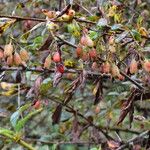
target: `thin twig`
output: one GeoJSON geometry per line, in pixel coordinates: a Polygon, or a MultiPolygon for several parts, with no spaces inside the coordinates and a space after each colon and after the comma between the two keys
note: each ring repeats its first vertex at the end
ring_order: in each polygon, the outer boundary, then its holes
{"type": "Polygon", "coordinates": [[[87,9],[82,5],[78,4],[80,3],[75,2],[75,4],[76,4],[84,10],[89,14],[92,16],[94,15],[87,9]]]}
{"type": "Polygon", "coordinates": [[[77,48],[77,46],[61,38],[60,36],[56,35],[57,38],[64,43],[74,48],[77,48]]]}
{"type": "Polygon", "coordinates": [[[134,80],[132,80],[129,76],[124,73],[125,72],[120,71],[121,75],[123,75],[125,77],[131,82],[139,88],[139,89],[144,90],[145,90],[145,88],[134,80]]]}
{"type": "Polygon", "coordinates": [[[30,20],[33,21],[46,22],[46,19],[37,18],[27,17],[16,16],[6,15],[0,15],[0,18],[4,17],[7,18],[16,19],[16,21],[30,20]]]}
{"type": "Polygon", "coordinates": [[[129,144],[136,141],[149,134],[150,131],[148,131],[150,130],[146,131],[140,134],[140,135],[133,138],[129,140],[124,144],[117,149],[118,150],[122,150],[128,147],[129,144]]]}

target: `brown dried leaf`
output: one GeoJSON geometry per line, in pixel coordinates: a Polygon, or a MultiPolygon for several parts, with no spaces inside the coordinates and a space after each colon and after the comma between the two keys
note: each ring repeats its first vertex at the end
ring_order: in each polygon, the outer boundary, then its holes
{"type": "Polygon", "coordinates": [[[50,34],[43,45],[40,47],[38,51],[43,51],[48,49],[52,41],[52,37],[51,34],[50,34]]]}
{"type": "Polygon", "coordinates": [[[58,124],[60,120],[62,111],[62,105],[60,103],[56,108],[52,116],[52,124],[58,124]]]}
{"type": "Polygon", "coordinates": [[[102,86],[102,82],[103,81],[99,80],[96,85],[96,86],[93,91],[93,92],[95,95],[94,105],[98,104],[100,101],[101,99],[102,101],[102,92],[103,94],[102,86]]]}
{"type": "Polygon", "coordinates": [[[128,99],[128,100],[123,103],[121,111],[118,122],[117,123],[118,126],[125,118],[130,111],[132,111],[132,106],[133,102],[136,92],[135,90],[134,92],[132,92],[128,99]]]}
{"type": "Polygon", "coordinates": [[[36,97],[38,97],[41,84],[43,80],[41,76],[37,77],[37,79],[35,80],[34,87],[34,92],[36,97]]]}
{"type": "Polygon", "coordinates": [[[21,83],[22,78],[21,73],[21,71],[19,70],[17,70],[16,75],[16,83],[21,83]]]}
{"type": "Polygon", "coordinates": [[[56,87],[62,78],[62,76],[63,74],[57,71],[56,71],[54,75],[53,82],[53,87],[56,87]]]}
{"type": "Polygon", "coordinates": [[[131,110],[129,113],[129,125],[130,129],[132,127],[133,117],[134,119],[133,113],[134,115],[134,108],[132,103],[131,110]]]}

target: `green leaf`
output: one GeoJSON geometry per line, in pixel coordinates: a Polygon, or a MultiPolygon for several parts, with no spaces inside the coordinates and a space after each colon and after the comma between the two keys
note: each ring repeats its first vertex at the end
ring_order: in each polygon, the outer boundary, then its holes
{"type": "Polygon", "coordinates": [[[140,41],[141,41],[141,37],[140,33],[136,30],[132,29],[131,32],[132,37],[133,36],[135,40],[140,41]]]}
{"type": "Polygon", "coordinates": [[[31,118],[32,117],[39,113],[44,109],[42,108],[37,110],[36,110],[28,114],[26,117],[19,120],[15,127],[15,130],[19,132],[24,126],[26,123],[26,122],[30,120],[31,118]]]}
{"type": "Polygon", "coordinates": [[[14,132],[10,130],[3,128],[0,127],[0,134],[12,134],[10,135],[14,134],[14,132]]]}
{"type": "Polygon", "coordinates": [[[13,127],[15,128],[16,125],[20,115],[19,111],[17,111],[13,113],[10,118],[10,121],[13,127]]]}
{"type": "Polygon", "coordinates": [[[36,25],[30,30],[25,33],[20,37],[20,41],[23,43],[26,43],[29,36],[31,32],[35,30],[45,24],[46,23],[43,22],[39,23],[36,25]]]}
{"type": "Polygon", "coordinates": [[[68,32],[72,35],[76,37],[79,37],[80,35],[80,30],[81,30],[77,22],[74,22],[69,24],[68,23],[67,28],[68,32]]]}
{"type": "Polygon", "coordinates": [[[90,38],[93,40],[95,40],[98,36],[98,32],[94,31],[90,31],[89,34],[90,38]]]}
{"type": "Polygon", "coordinates": [[[47,78],[44,80],[43,81],[40,87],[40,92],[42,95],[46,95],[48,91],[52,86],[52,82],[51,78],[47,78]]]}
{"type": "Polygon", "coordinates": [[[28,107],[32,104],[27,104],[19,108],[19,110],[13,113],[10,118],[10,121],[13,127],[15,128],[18,120],[20,116],[20,114],[28,108],[30,108],[28,107]]]}

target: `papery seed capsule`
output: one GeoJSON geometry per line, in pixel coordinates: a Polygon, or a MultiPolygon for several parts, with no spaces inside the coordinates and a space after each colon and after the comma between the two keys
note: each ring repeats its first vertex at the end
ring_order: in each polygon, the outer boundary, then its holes
{"type": "Polygon", "coordinates": [[[5,45],[4,50],[4,57],[7,57],[12,55],[13,51],[13,45],[11,43],[10,41],[10,43],[5,45]]]}
{"type": "Polygon", "coordinates": [[[85,46],[93,47],[94,46],[94,42],[92,41],[88,35],[83,35],[81,38],[80,43],[85,46]]]}
{"type": "Polygon", "coordinates": [[[0,49],[0,58],[1,60],[4,56],[4,54],[3,50],[0,49]]]}
{"type": "Polygon", "coordinates": [[[67,15],[71,16],[69,17],[72,18],[75,16],[75,11],[71,9],[69,9],[67,15]]]}
{"type": "Polygon", "coordinates": [[[50,19],[56,17],[56,12],[54,11],[50,11],[46,9],[42,9],[42,11],[44,14],[45,15],[50,19]]]}
{"type": "Polygon", "coordinates": [[[63,14],[61,18],[62,18],[62,21],[69,21],[71,19],[69,15],[65,14],[63,14]]]}
{"type": "Polygon", "coordinates": [[[87,61],[88,59],[89,58],[87,53],[85,52],[83,52],[82,59],[83,61],[87,61]]]}
{"type": "Polygon", "coordinates": [[[111,70],[112,75],[113,77],[117,77],[121,74],[120,73],[118,66],[117,66],[114,64],[113,63],[111,70]]]}
{"type": "Polygon", "coordinates": [[[120,74],[119,73],[118,78],[121,82],[122,81],[126,78],[122,75],[120,74]]]}
{"type": "Polygon", "coordinates": [[[114,43],[114,36],[110,36],[108,43],[111,45],[115,44],[114,43]]]}
{"type": "Polygon", "coordinates": [[[36,109],[39,109],[41,106],[41,102],[42,101],[38,100],[34,103],[33,107],[36,109]]]}
{"type": "Polygon", "coordinates": [[[13,56],[12,55],[7,57],[7,61],[6,62],[8,66],[12,66],[13,64],[13,56]]]}
{"type": "Polygon", "coordinates": [[[90,58],[94,58],[93,59],[97,57],[97,53],[96,49],[93,49],[89,51],[89,54],[90,58]]]}
{"type": "Polygon", "coordinates": [[[14,61],[15,65],[19,65],[23,63],[22,62],[20,55],[16,52],[15,51],[14,57],[14,61]]]}
{"type": "Polygon", "coordinates": [[[131,74],[133,74],[137,72],[138,70],[138,64],[136,60],[134,59],[133,58],[130,64],[129,69],[129,70],[131,74]]]}
{"type": "Polygon", "coordinates": [[[83,53],[83,51],[82,47],[78,45],[78,47],[76,49],[76,55],[77,57],[81,57],[83,53]]]}
{"type": "Polygon", "coordinates": [[[109,51],[113,53],[117,52],[116,51],[116,49],[115,45],[109,45],[109,51]]]}
{"type": "Polygon", "coordinates": [[[96,114],[100,113],[100,107],[101,106],[97,105],[94,110],[94,111],[96,114]]]}
{"type": "Polygon", "coordinates": [[[83,35],[80,40],[80,45],[81,43],[84,47],[86,44],[86,37],[87,36],[83,35]]]}
{"type": "Polygon", "coordinates": [[[29,56],[28,52],[24,49],[20,51],[20,56],[22,60],[26,62],[27,61],[29,60],[29,56]]]}
{"type": "Polygon", "coordinates": [[[95,62],[93,62],[91,67],[94,71],[98,69],[98,64],[95,62]]]}
{"type": "Polygon", "coordinates": [[[105,73],[109,73],[110,71],[110,66],[109,62],[105,62],[104,64],[103,62],[102,68],[102,72],[105,73]]]}
{"type": "Polygon", "coordinates": [[[94,46],[94,42],[91,40],[89,36],[86,36],[86,45],[90,47],[93,47],[94,46]]]}
{"type": "Polygon", "coordinates": [[[150,61],[149,60],[145,60],[143,64],[143,67],[145,71],[150,72],[150,61]]]}
{"type": "Polygon", "coordinates": [[[51,56],[49,55],[45,60],[44,64],[44,68],[49,69],[51,64],[51,56]]]}
{"type": "Polygon", "coordinates": [[[61,57],[59,52],[55,52],[53,56],[53,60],[56,64],[57,63],[61,61],[61,57]]]}

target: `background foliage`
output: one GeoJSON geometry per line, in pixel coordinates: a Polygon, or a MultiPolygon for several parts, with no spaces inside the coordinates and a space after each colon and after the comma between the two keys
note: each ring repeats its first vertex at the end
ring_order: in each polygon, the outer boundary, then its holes
{"type": "Polygon", "coordinates": [[[53,149],[72,150],[89,149],[93,150],[108,149],[131,149],[138,150],[150,148],[150,102],[149,98],[150,66],[149,54],[150,50],[150,4],[148,0],[120,0],[116,1],[108,0],[86,0],[82,1],[40,0],[12,1],[3,0],[0,4],[0,86],[0,149],[20,150],[25,148],[33,150],[35,149],[42,150],[53,149]],[[56,16],[49,11],[57,12],[56,16]]]}

